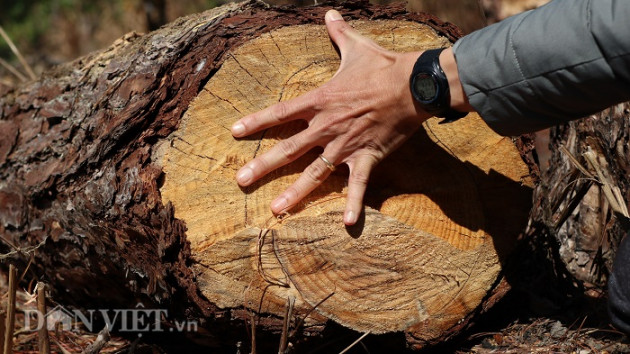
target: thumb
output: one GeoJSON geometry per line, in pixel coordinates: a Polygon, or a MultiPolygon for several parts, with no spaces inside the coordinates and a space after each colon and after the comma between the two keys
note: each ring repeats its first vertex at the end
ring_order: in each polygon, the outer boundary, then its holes
{"type": "Polygon", "coordinates": [[[325,16],[325,22],[330,37],[339,49],[342,59],[345,57],[355,42],[361,38],[361,35],[346,22],[343,19],[340,13],[335,10],[329,10],[325,16]]]}

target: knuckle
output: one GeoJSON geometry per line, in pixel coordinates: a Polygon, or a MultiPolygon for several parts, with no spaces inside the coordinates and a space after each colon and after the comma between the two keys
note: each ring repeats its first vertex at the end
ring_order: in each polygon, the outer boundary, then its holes
{"type": "Polygon", "coordinates": [[[251,161],[247,166],[251,169],[253,174],[256,176],[260,175],[265,174],[269,171],[269,165],[267,161],[262,156],[251,161]]]}
{"type": "Polygon", "coordinates": [[[295,200],[299,199],[300,195],[300,190],[297,186],[293,185],[292,184],[284,193],[284,197],[286,198],[289,203],[289,206],[293,204],[295,200]]]}
{"type": "Polygon", "coordinates": [[[271,115],[273,119],[279,121],[283,121],[287,119],[287,114],[288,110],[287,103],[285,102],[280,102],[273,106],[271,110],[271,115]]]}
{"type": "Polygon", "coordinates": [[[315,162],[305,169],[304,173],[305,177],[309,179],[309,181],[315,183],[313,184],[318,184],[322,183],[325,178],[326,173],[329,169],[325,166],[321,166],[323,165],[315,162]]]}
{"type": "Polygon", "coordinates": [[[278,146],[280,150],[286,159],[290,160],[294,160],[295,158],[299,157],[299,152],[300,150],[296,142],[292,139],[287,139],[289,140],[284,140],[279,143],[278,146]]]}
{"type": "Polygon", "coordinates": [[[356,185],[364,186],[368,184],[369,179],[370,175],[368,171],[365,171],[360,169],[356,169],[352,171],[351,170],[349,181],[349,183],[358,184],[356,185]]]}
{"type": "Polygon", "coordinates": [[[312,98],[314,106],[315,107],[320,110],[327,105],[327,101],[328,103],[330,99],[330,94],[328,90],[324,87],[323,87],[314,94],[312,98]]]}
{"type": "Polygon", "coordinates": [[[364,143],[363,147],[367,150],[372,154],[376,153],[380,153],[384,150],[383,149],[377,138],[372,136],[367,136],[364,142],[364,143]]]}
{"type": "Polygon", "coordinates": [[[345,34],[350,30],[353,28],[348,24],[344,22],[338,26],[337,27],[337,31],[341,34],[345,34]]]}
{"type": "Polygon", "coordinates": [[[343,135],[347,130],[347,125],[349,124],[344,123],[343,117],[335,114],[330,114],[319,118],[321,122],[318,122],[319,133],[320,135],[329,139],[336,139],[343,135]]]}

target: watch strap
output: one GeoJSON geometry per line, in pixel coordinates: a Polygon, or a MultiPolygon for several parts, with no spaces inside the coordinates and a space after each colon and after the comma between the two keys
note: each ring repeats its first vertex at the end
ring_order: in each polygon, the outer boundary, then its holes
{"type": "Polygon", "coordinates": [[[439,62],[439,57],[441,53],[445,48],[438,48],[425,51],[420,56],[415,63],[410,80],[410,84],[413,96],[423,107],[427,112],[437,117],[446,118],[439,123],[449,123],[459,119],[467,115],[467,112],[460,112],[455,110],[450,107],[450,90],[448,80],[439,62]],[[436,81],[437,85],[437,97],[433,102],[429,103],[423,102],[417,98],[413,89],[413,80],[419,73],[430,73],[436,81]]]}

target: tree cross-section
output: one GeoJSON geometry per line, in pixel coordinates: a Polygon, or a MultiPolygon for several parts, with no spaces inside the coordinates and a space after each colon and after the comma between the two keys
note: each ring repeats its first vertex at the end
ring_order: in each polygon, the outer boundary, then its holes
{"type": "MultiPolygon", "coordinates": [[[[256,1],[230,5],[181,19],[145,36],[128,35],[109,48],[52,70],[36,81],[6,93],[0,100],[0,231],[6,251],[37,245],[30,273],[51,283],[60,302],[87,307],[133,305],[139,300],[168,305],[179,312],[226,326],[239,326],[255,312],[262,326],[276,331],[282,326],[287,300],[295,301],[291,313],[297,318],[308,315],[303,327],[312,332],[322,330],[330,320],[360,332],[381,333],[405,331],[412,346],[437,341],[455,332],[496,291],[504,258],[527,222],[532,187],[528,168],[511,139],[495,135],[476,114],[449,125],[432,118],[402,147],[378,166],[371,179],[363,218],[357,226],[346,228],[341,224],[348,170],[339,169],[317,190],[287,215],[275,219],[269,209],[269,202],[318,156],[314,151],[276,171],[251,187],[240,189],[233,178],[239,166],[304,127],[297,122],[266,130],[247,139],[233,139],[228,128],[239,118],[281,100],[291,99],[327,81],[336,71],[340,61],[321,21],[330,5],[302,8],[272,8],[256,1]]],[[[460,34],[455,28],[428,15],[407,13],[401,8],[349,2],[336,6],[358,31],[390,50],[407,51],[447,46],[460,34]]],[[[17,251],[17,257],[26,264],[29,254],[17,251]]]]}

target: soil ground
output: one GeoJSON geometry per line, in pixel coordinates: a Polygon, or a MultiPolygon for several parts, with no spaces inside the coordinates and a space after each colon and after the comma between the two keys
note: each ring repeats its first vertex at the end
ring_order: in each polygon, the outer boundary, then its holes
{"type": "MultiPolygon", "coordinates": [[[[420,354],[455,353],[572,353],[584,354],[595,353],[630,353],[630,339],[607,324],[605,298],[588,298],[578,293],[578,289],[567,289],[561,280],[541,288],[540,283],[551,281],[557,273],[547,270],[532,272],[537,277],[525,277],[524,281],[536,286],[523,287],[524,282],[517,284],[511,292],[488,312],[479,316],[477,322],[458,336],[446,342],[421,350],[420,354]]],[[[235,345],[217,347],[212,334],[201,329],[187,334],[165,333],[112,333],[112,337],[102,349],[103,353],[249,353],[249,340],[245,332],[241,341],[235,345]]],[[[37,309],[33,286],[31,283],[27,289],[19,289],[17,298],[16,329],[13,348],[15,353],[38,353],[37,332],[25,328],[25,313],[37,309]]],[[[70,330],[65,330],[59,325],[49,332],[52,353],[75,353],[82,352],[97,339],[97,333],[92,333],[79,323],[75,323],[70,330]]],[[[320,337],[311,339],[306,343],[296,343],[293,353],[338,353],[349,347],[362,334],[341,328],[334,328],[320,337]]],[[[393,334],[368,336],[351,348],[347,353],[407,353],[402,333],[393,334]]],[[[257,338],[259,353],[265,353],[275,350],[279,341],[279,335],[267,335],[257,338]]],[[[8,293],[7,279],[3,275],[0,279],[0,294],[8,293]]],[[[48,309],[54,308],[56,304],[48,299],[48,309]]],[[[36,321],[30,320],[31,327],[35,327],[36,321]]],[[[2,297],[3,307],[6,302],[6,295],[2,297]]]]}

